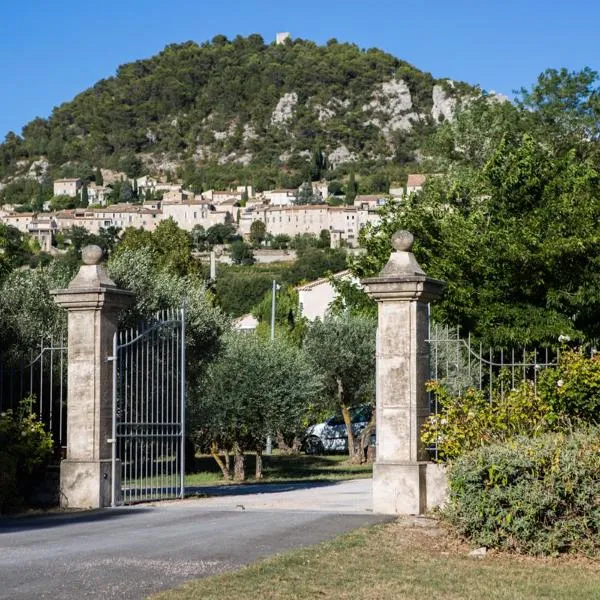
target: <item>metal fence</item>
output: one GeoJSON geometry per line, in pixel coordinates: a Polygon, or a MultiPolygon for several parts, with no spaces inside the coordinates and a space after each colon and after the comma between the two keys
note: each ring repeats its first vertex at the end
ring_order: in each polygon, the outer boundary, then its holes
{"type": "MultiPolygon", "coordinates": [[[[488,401],[492,403],[520,385],[524,381],[530,382],[535,392],[541,371],[556,366],[559,358],[559,348],[543,348],[495,349],[479,343],[474,344],[470,336],[462,339],[459,328],[438,325],[430,321],[428,340],[429,354],[429,378],[441,384],[454,396],[460,396],[469,388],[479,390],[487,395],[488,401]]],[[[430,414],[438,415],[442,408],[439,404],[437,394],[430,393],[430,414]]],[[[430,457],[436,461],[438,457],[438,448],[435,442],[427,448],[430,457]]]]}
{"type": "Polygon", "coordinates": [[[14,358],[0,355],[0,412],[17,408],[23,400],[30,397],[32,401],[30,408],[52,434],[56,448],[64,448],[66,441],[67,359],[67,347],[65,338],[41,339],[39,346],[31,350],[27,357],[14,358]]]}
{"type": "Polygon", "coordinates": [[[559,347],[497,349],[490,347],[484,347],[482,343],[473,343],[470,335],[462,339],[459,328],[439,325],[431,322],[427,341],[429,348],[429,378],[441,383],[453,394],[460,395],[469,387],[487,392],[490,403],[497,393],[502,398],[506,392],[513,389],[523,381],[530,381],[534,387],[537,386],[538,375],[544,369],[556,366],[559,356],[559,347]]]}
{"type": "Polygon", "coordinates": [[[185,313],[182,309],[165,311],[157,314],[155,322],[115,334],[113,345],[113,426],[113,488],[112,505],[122,502],[128,503],[184,496],[185,441],[185,313]],[[116,488],[120,480],[120,490],[116,488]]]}

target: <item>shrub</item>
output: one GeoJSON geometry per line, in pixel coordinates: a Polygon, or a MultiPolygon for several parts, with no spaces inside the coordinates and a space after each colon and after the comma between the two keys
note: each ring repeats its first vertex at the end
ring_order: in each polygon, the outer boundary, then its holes
{"type": "Polygon", "coordinates": [[[44,430],[43,426],[31,410],[33,398],[28,398],[22,402],[17,410],[8,410],[0,414],[0,514],[13,511],[21,507],[27,499],[27,492],[39,468],[47,464],[52,455],[53,445],[52,435],[44,430]]]}
{"type": "Polygon", "coordinates": [[[600,355],[595,355],[590,358],[585,356],[581,350],[566,350],[561,355],[557,368],[544,371],[540,378],[538,389],[540,394],[556,414],[561,414],[575,421],[579,420],[596,424],[600,423],[600,355]]]}
{"type": "Polygon", "coordinates": [[[438,414],[429,416],[421,431],[421,438],[426,446],[437,445],[438,459],[443,460],[452,459],[472,449],[492,443],[506,440],[516,435],[536,435],[558,426],[558,422],[548,402],[537,393],[531,382],[524,381],[518,387],[503,394],[498,392],[494,393],[491,402],[486,392],[469,388],[461,395],[454,396],[442,385],[433,381],[428,383],[427,390],[435,395],[438,406],[438,414]]]}
{"type": "Polygon", "coordinates": [[[580,552],[592,556],[600,556],[600,429],[566,435],[562,433],[550,433],[533,438],[518,437],[502,443],[478,448],[459,457],[449,471],[450,499],[442,513],[461,535],[478,545],[537,555],[553,555],[565,552],[580,552]]]}

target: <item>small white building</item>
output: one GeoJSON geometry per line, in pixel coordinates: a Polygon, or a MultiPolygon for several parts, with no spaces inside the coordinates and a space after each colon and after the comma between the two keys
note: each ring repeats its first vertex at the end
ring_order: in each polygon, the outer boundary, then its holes
{"type": "Polygon", "coordinates": [[[263,192],[263,200],[268,201],[271,206],[289,206],[294,204],[297,197],[298,191],[294,189],[276,189],[263,192]]]}
{"type": "Polygon", "coordinates": [[[423,188],[424,185],[427,178],[427,174],[409,174],[408,177],[406,191],[407,196],[413,193],[420,192],[423,188]]]}
{"type": "MultiPolygon", "coordinates": [[[[323,319],[328,312],[332,303],[338,295],[329,278],[322,278],[301,286],[295,287],[298,292],[300,314],[311,322],[318,318],[323,319]]],[[[360,282],[353,276],[349,270],[345,270],[331,275],[335,279],[346,280],[356,284],[360,282]]]]}
{"type": "Polygon", "coordinates": [[[257,319],[251,314],[247,314],[234,320],[232,324],[234,330],[242,332],[251,332],[255,331],[259,323],[257,319]]]}

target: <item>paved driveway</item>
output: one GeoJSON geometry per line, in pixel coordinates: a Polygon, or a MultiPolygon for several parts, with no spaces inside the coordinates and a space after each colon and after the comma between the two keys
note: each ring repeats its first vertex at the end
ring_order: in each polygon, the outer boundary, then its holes
{"type": "Polygon", "coordinates": [[[12,600],[46,598],[61,600],[88,598],[143,598],[152,592],[175,586],[187,580],[239,567],[263,557],[326,540],[354,528],[388,519],[371,513],[371,480],[356,480],[336,484],[239,486],[197,489],[198,493],[210,493],[213,497],[69,514],[0,520],[0,598],[12,600]]]}

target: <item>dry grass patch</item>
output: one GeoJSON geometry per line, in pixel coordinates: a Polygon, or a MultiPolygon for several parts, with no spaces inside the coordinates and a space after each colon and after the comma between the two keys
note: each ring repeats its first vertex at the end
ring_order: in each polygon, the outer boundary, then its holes
{"type": "Polygon", "coordinates": [[[297,600],[321,598],[327,599],[420,600],[483,600],[547,599],[558,600],[597,600],[600,596],[600,564],[589,560],[572,558],[552,559],[538,559],[492,553],[481,559],[469,557],[470,548],[449,535],[432,520],[414,519],[399,521],[386,525],[360,529],[323,544],[282,555],[257,563],[236,572],[223,574],[189,583],[180,588],[154,596],[153,600],[215,599],[297,600]]]}

